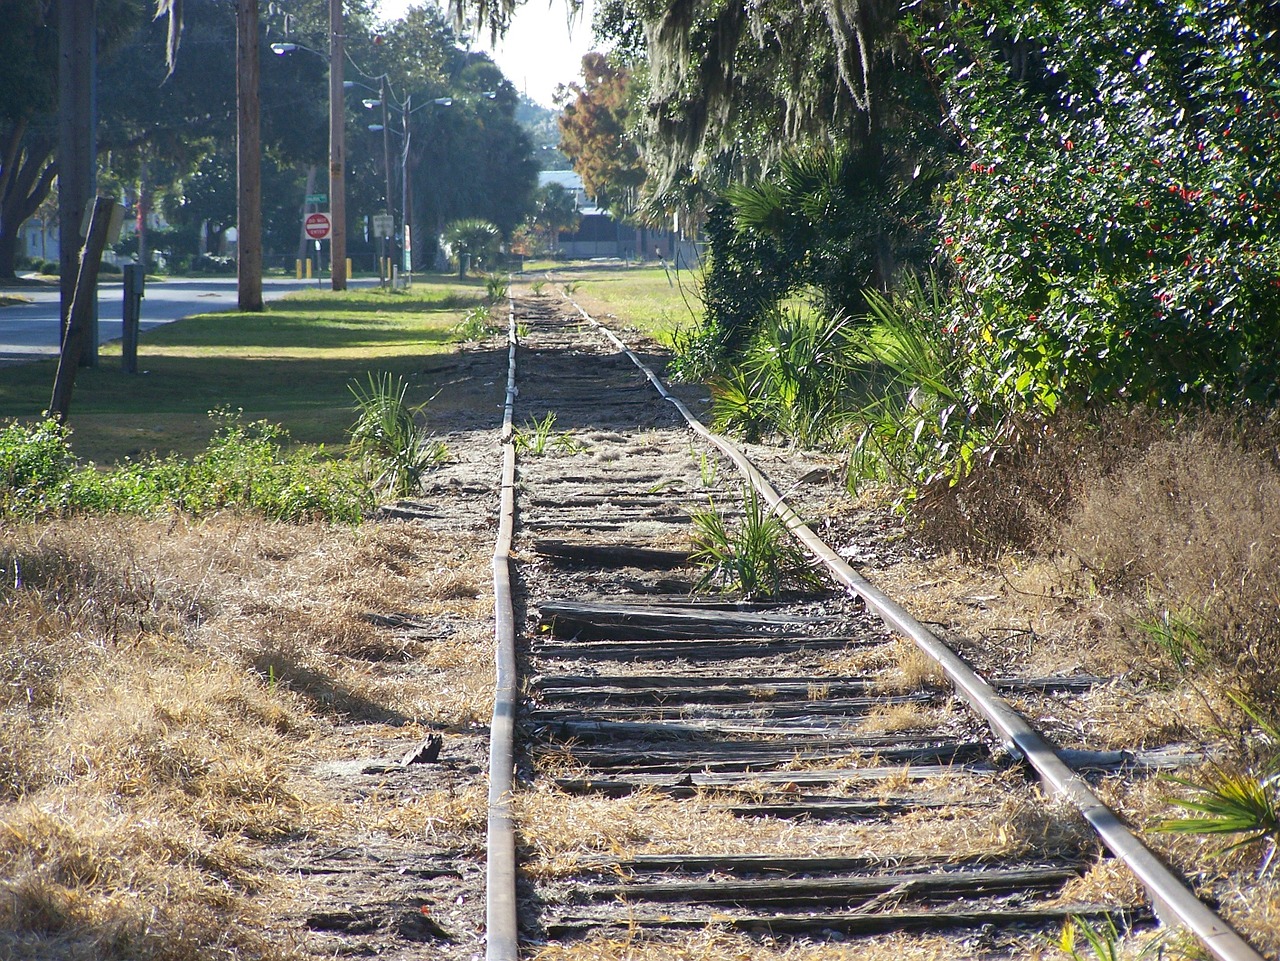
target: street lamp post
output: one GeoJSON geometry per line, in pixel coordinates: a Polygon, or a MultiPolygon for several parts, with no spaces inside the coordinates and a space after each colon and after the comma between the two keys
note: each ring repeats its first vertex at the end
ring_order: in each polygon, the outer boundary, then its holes
{"type": "Polygon", "coordinates": [[[408,96],[403,106],[403,133],[402,196],[404,228],[404,270],[411,281],[412,267],[412,226],[413,214],[411,187],[412,183],[409,170],[411,136],[410,115],[416,110],[428,106],[450,107],[454,101],[449,97],[439,97],[412,109],[408,96]]]}
{"type": "MultiPolygon", "coordinates": [[[[378,92],[379,96],[378,100],[368,99],[361,101],[366,109],[381,108],[382,120],[381,124],[369,124],[368,129],[374,132],[381,131],[383,141],[385,188],[385,213],[392,218],[390,234],[385,237],[384,259],[390,264],[395,243],[394,212],[394,199],[392,189],[392,175],[390,147],[390,131],[388,121],[388,89],[387,76],[384,74],[378,78],[380,85],[378,92]]],[[[394,270],[389,267],[386,280],[393,281],[394,270]]],[[[348,80],[348,86],[362,85],[348,80]]],[[[380,277],[384,268],[379,267],[380,277]]]]}
{"type": "Polygon", "coordinates": [[[411,139],[409,118],[411,111],[411,97],[406,96],[402,111],[403,137],[401,171],[402,178],[401,189],[402,217],[402,268],[407,284],[412,281],[412,205],[411,182],[409,171],[410,147],[411,139]]]}
{"type": "MultiPolygon", "coordinates": [[[[412,233],[413,209],[411,188],[412,180],[410,173],[411,130],[410,115],[429,106],[450,107],[454,102],[452,97],[437,97],[416,107],[412,107],[412,96],[407,96],[403,102],[395,105],[400,109],[402,128],[400,132],[403,141],[401,159],[401,198],[403,233],[402,256],[402,274],[411,279],[412,267],[412,233]]],[[[380,101],[368,100],[362,101],[368,110],[381,105],[383,114],[383,123],[367,125],[370,131],[382,131],[384,138],[384,161],[387,180],[387,204],[391,206],[391,179],[388,112],[388,99],[387,80],[385,74],[381,79],[380,101]]],[[[496,92],[484,91],[479,94],[481,98],[492,100],[496,98],[496,92]]]]}
{"type": "Polygon", "coordinates": [[[384,166],[386,212],[391,218],[391,230],[386,240],[387,254],[385,258],[389,283],[394,283],[394,270],[392,254],[395,242],[394,207],[392,192],[392,173],[390,163],[390,132],[388,128],[388,91],[386,74],[380,80],[380,96],[383,128],[384,166]]]}

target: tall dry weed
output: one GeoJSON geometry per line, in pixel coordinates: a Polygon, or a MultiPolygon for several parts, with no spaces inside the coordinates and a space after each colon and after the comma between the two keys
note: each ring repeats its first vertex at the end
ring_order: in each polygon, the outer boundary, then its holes
{"type": "Polygon", "coordinates": [[[1098,480],[1080,499],[1060,530],[1059,548],[1078,561],[1095,586],[1130,598],[1141,612],[1135,622],[1147,625],[1148,648],[1160,648],[1184,669],[1202,669],[1221,683],[1271,707],[1280,706],[1280,475],[1270,451],[1250,450],[1246,440],[1219,420],[1177,432],[1150,445],[1122,469],[1098,480]]]}
{"type": "MultiPolygon", "coordinates": [[[[1145,411],[1114,412],[1096,420],[1066,417],[1046,426],[1020,450],[981,468],[953,487],[927,491],[915,509],[923,537],[936,547],[990,558],[1012,549],[1065,558],[1054,594],[1079,597],[1100,592],[1130,641],[1138,641],[1137,657],[1151,666],[1197,671],[1214,685],[1241,692],[1272,710],[1280,706],[1280,421],[1240,412],[1200,413],[1172,420],[1145,411]]],[[[1132,646],[1123,655],[1134,661],[1132,646]]]]}
{"type": "Polygon", "coordinates": [[[1032,549],[1053,538],[1057,527],[1095,477],[1109,475],[1167,430],[1156,415],[1141,410],[1095,419],[1069,413],[1025,431],[1018,446],[1000,452],[992,461],[977,464],[972,472],[955,483],[944,477],[925,487],[909,509],[917,536],[933,549],[986,559],[1008,550],[1032,549]]]}

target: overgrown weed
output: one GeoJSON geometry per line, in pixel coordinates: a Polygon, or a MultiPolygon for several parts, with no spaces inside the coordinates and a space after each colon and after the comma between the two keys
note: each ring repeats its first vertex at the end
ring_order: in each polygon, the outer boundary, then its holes
{"type": "Polygon", "coordinates": [[[350,431],[352,450],[366,477],[374,487],[396,496],[408,496],[417,492],[427,471],[447,459],[448,453],[444,443],[431,439],[424,422],[426,404],[412,405],[407,403],[408,384],[402,379],[392,380],[391,373],[371,374],[366,385],[352,384],[350,389],[356,403],[357,418],[350,431]]]}
{"type": "Polygon", "coordinates": [[[751,489],[743,492],[742,517],[733,523],[712,504],[708,510],[695,512],[692,517],[694,528],[691,559],[705,569],[695,588],[701,591],[716,584],[725,592],[736,592],[747,598],[775,596],[789,587],[813,590],[822,583],[808,556],[794,539],[787,526],[755,490],[751,489]]]}
{"type": "Polygon", "coordinates": [[[323,448],[294,448],[285,429],[264,421],[245,423],[239,411],[220,409],[209,412],[217,427],[205,451],[188,460],[175,456],[129,461],[104,472],[91,465],[79,466],[72,451],[70,430],[52,420],[30,426],[14,423],[0,429],[0,516],[24,518],[83,513],[157,514],[174,510],[199,515],[235,507],[257,511],[272,519],[299,521],[319,519],[356,524],[372,505],[371,492],[351,463],[330,457],[323,448]]]}

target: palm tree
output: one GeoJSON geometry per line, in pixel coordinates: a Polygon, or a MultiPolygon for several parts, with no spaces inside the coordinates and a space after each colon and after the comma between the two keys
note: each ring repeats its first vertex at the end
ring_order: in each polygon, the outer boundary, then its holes
{"type": "Polygon", "coordinates": [[[550,183],[539,190],[535,198],[535,209],[531,219],[534,230],[539,235],[547,249],[554,250],[560,233],[575,231],[580,220],[580,216],[573,194],[558,183],[550,183]]]}
{"type": "Polygon", "coordinates": [[[465,277],[468,263],[475,265],[485,261],[495,253],[501,237],[500,229],[490,222],[479,218],[469,218],[451,222],[445,229],[444,240],[452,253],[458,260],[458,278],[465,277]]]}

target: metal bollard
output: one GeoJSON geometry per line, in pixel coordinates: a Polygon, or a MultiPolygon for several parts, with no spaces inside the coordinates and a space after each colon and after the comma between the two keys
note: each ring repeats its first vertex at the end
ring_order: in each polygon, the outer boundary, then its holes
{"type": "Polygon", "coordinates": [[[122,367],[125,373],[137,374],[137,354],[140,319],[141,301],[144,297],[145,279],[145,268],[138,264],[123,266],[123,302],[122,367]]]}

